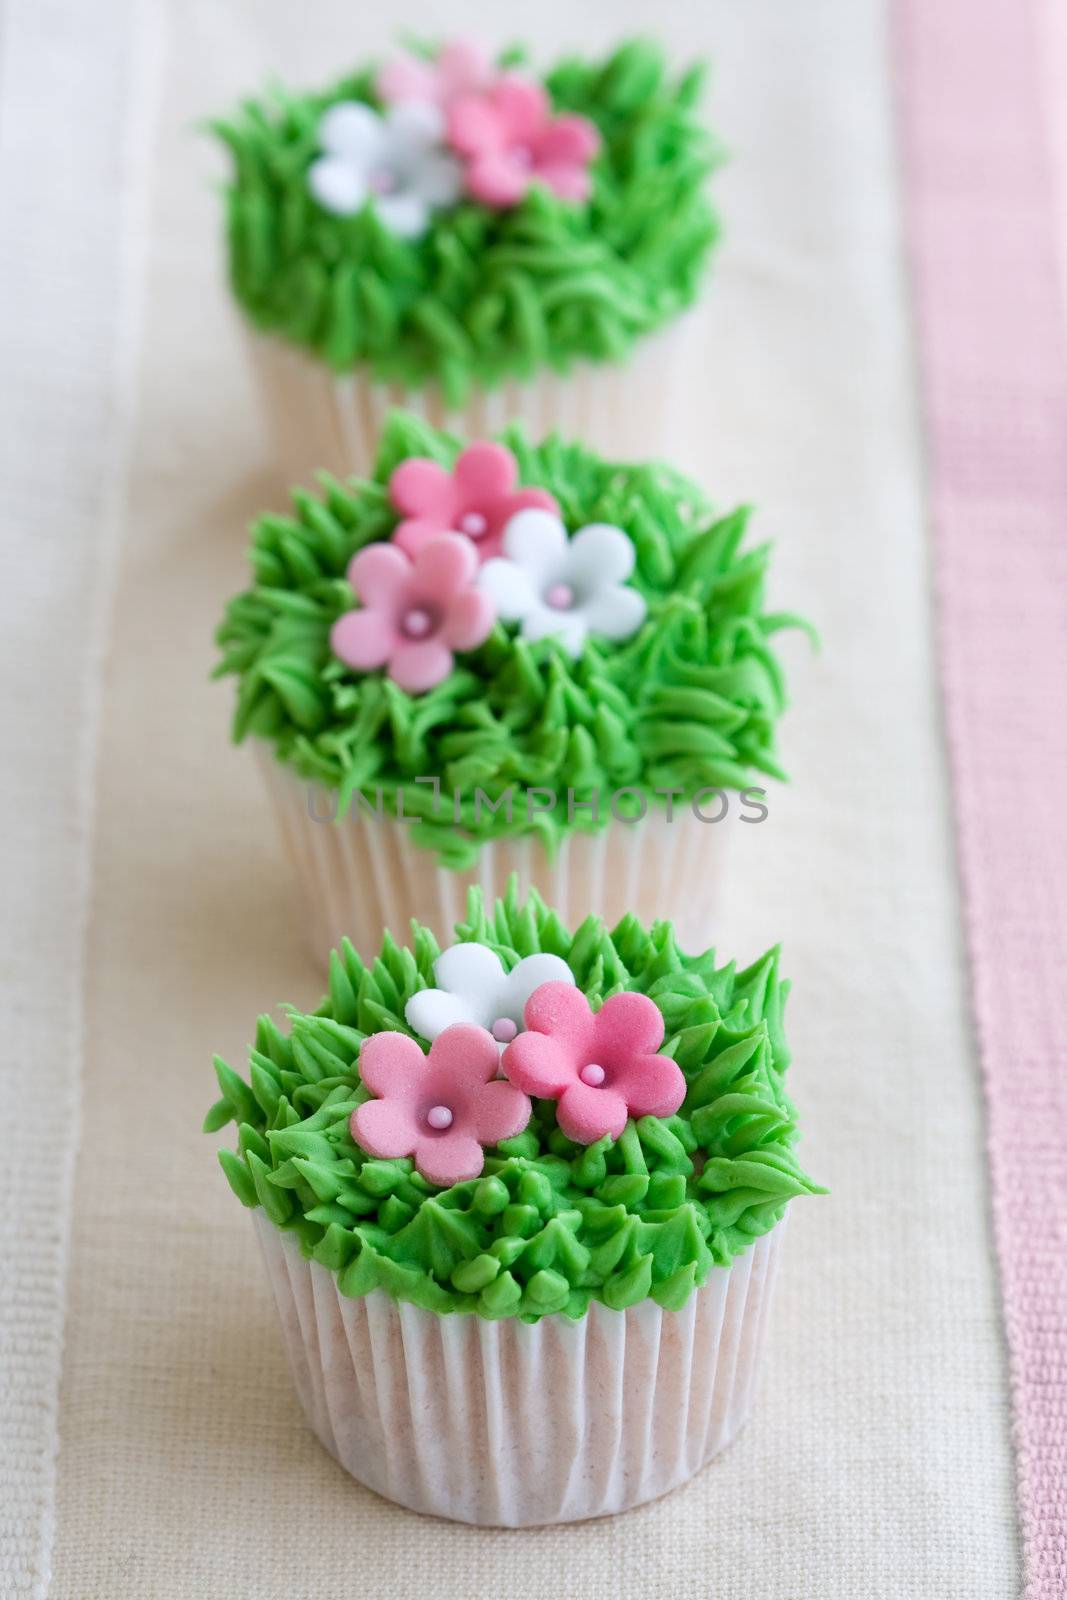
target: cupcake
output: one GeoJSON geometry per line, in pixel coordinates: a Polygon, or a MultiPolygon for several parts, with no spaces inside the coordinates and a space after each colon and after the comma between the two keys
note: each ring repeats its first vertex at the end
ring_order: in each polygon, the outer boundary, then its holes
{"type": "Polygon", "coordinates": [[[372,479],[347,484],[325,477],[319,494],[296,492],[293,515],[262,517],[252,533],[253,586],[230,603],[217,636],[223,652],[218,671],[238,676],[234,739],[252,739],[267,781],[303,904],[309,948],[320,956],[348,934],[360,949],[376,946],[384,928],[402,938],[412,915],[443,937],[459,917],[471,883],[498,898],[512,872],[573,921],[593,912],[613,924],[628,910],[648,921],[677,912],[681,937],[707,942],[722,858],[730,833],[768,818],[767,775],[782,777],[773,739],[785,692],[770,636],[795,619],[763,611],[767,548],[742,549],[748,511],[716,515],[696,488],[663,465],[620,466],[555,438],[535,447],[519,429],[466,447],[408,414],[388,423],[372,479]]]}
{"type": "Polygon", "coordinates": [[[515,888],[488,909],[477,889],[448,949],[416,923],[408,949],[389,939],[365,963],[347,941],[331,957],[329,994],[313,1014],[290,1011],[288,1032],[261,1017],[247,1081],[217,1060],[221,1097],[205,1119],[209,1132],[235,1121],[238,1147],[219,1152],[231,1188],[252,1212],[302,1406],[319,1440],[358,1481],[408,1508],[476,1524],[524,1526],[592,1517],[629,1508],[678,1486],[734,1438],[749,1412],[786,1207],[793,1196],[820,1192],[797,1163],[795,1110],[782,1085],[788,1056],[781,1020],[787,990],[774,949],[744,970],[680,952],[671,924],[586,919],[573,935],[535,893],[523,903],[515,888]]]}
{"type": "Polygon", "coordinates": [[[718,227],[703,190],[718,153],[696,114],[702,70],[673,77],[653,44],[627,43],[605,61],[564,60],[543,79],[515,59],[495,60],[481,43],[456,39],[423,56],[404,55],[358,70],[318,93],[277,92],[213,124],[234,163],[226,194],[229,280],[250,332],[250,351],[275,434],[275,458],[297,479],[319,467],[367,473],[386,412],[399,404],[464,435],[483,435],[517,418],[538,435],[555,425],[635,452],[657,442],[648,430],[666,414],[670,357],[666,335],[658,337],[636,388],[628,368],[635,345],[676,319],[693,301],[718,227]]]}

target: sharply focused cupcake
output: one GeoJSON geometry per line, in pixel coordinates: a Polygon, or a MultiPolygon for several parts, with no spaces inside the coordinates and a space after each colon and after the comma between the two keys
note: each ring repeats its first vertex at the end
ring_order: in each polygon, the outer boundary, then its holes
{"type": "Polygon", "coordinates": [[[795,1157],[796,1113],[782,1085],[788,1057],[781,1019],[787,991],[774,949],[745,970],[680,953],[671,925],[626,918],[611,932],[591,917],[573,934],[535,895],[522,904],[513,889],[487,911],[477,890],[446,951],[419,925],[408,949],[389,941],[362,962],[348,942],[331,959],[329,994],[314,1014],[290,1013],[287,1033],[261,1017],[247,1081],[217,1061],[222,1097],[207,1116],[209,1132],[235,1121],[238,1147],[219,1154],[233,1191],[253,1211],[302,1405],[319,1439],[360,1482],[411,1508],[469,1522],[515,1526],[577,1519],[625,1509],[679,1485],[732,1439],[748,1415],[785,1212],[792,1197],[818,1192],[795,1157]]]}
{"type": "Polygon", "coordinates": [[[635,343],[676,318],[695,298],[717,226],[703,189],[717,152],[696,114],[702,71],[672,76],[654,45],[630,42],[604,61],[565,60],[542,79],[522,63],[497,61],[480,42],[457,40],[423,56],[403,56],[354,72],[320,93],[276,93],[213,125],[234,159],[226,196],[230,283],[252,333],[251,348],[274,421],[277,458],[294,477],[320,467],[366,472],[386,411],[402,403],[436,424],[477,436],[519,418],[538,434],[557,424],[631,452],[656,439],[650,431],[664,414],[671,360],[662,338],[637,389],[626,375],[635,343]]]}
{"type": "Polygon", "coordinates": [[[573,921],[594,912],[612,923],[629,910],[646,920],[672,914],[690,943],[708,939],[721,855],[731,832],[769,816],[766,775],[781,777],[774,736],[785,693],[770,636],[793,619],[763,608],[768,547],[742,548],[747,511],[716,516],[696,488],[662,465],[621,466],[555,439],[534,447],[520,431],[463,447],[412,416],[396,415],[387,427],[372,480],[296,493],[293,515],[263,517],[252,530],[253,587],[230,602],[217,637],[224,653],[218,671],[239,677],[234,738],[253,738],[299,883],[312,949],[321,955],[348,934],[360,949],[376,946],[384,928],[402,938],[413,915],[441,936],[455,923],[471,883],[495,899],[513,871],[573,921]]]}

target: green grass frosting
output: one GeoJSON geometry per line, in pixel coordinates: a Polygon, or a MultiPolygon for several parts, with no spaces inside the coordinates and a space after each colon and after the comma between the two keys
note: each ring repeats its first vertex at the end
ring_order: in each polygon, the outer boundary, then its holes
{"type": "Polygon", "coordinates": [[[650,1298],[666,1309],[679,1309],[716,1264],[727,1264],[779,1221],[791,1197],[822,1192],[802,1171],[793,1152],[798,1124],[782,1083],[789,1058],[781,1021],[787,991],[775,948],[744,970],[715,965],[714,953],[682,955],[668,921],[645,929],[630,915],[611,931],[592,916],[572,935],[534,893],[521,903],[513,880],[504,899],[488,910],[475,888],[456,938],[489,944],[509,971],[522,957],[542,950],[562,956],[594,1008],[618,990],[637,990],[653,999],[666,1020],[664,1051],[683,1069],[689,1092],[677,1115],[630,1120],[620,1138],[580,1147],[561,1134],[551,1101],[537,1101],[527,1131],[488,1150],[482,1176],[437,1190],[413,1170],[412,1160],[373,1160],[354,1143],[348,1127],[352,1111],[369,1096],[359,1080],[358,1053],[363,1038],[388,1029],[405,1032],[405,1003],[418,990],[431,986],[438,947],[429,930],[414,922],[411,949],[401,948],[387,935],[378,957],[366,966],[348,942],[332,954],[328,995],[313,1014],[290,1010],[288,1034],[261,1016],[246,1080],[216,1059],[221,1096],[206,1117],[206,1131],[237,1123],[237,1150],[220,1150],[220,1161],[237,1198],[295,1236],[304,1255],[335,1272],[341,1293],[356,1298],[376,1289],[431,1310],[536,1320],[549,1313],[581,1317],[593,1299],[617,1310],[650,1298]]]}
{"type": "Polygon", "coordinates": [[[741,791],[764,775],[782,779],[774,732],[787,697],[771,636],[797,619],[766,611],[763,597],[770,547],[742,548],[749,510],[716,515],[698,488],[661,464],[617,465],[555,437],[535,447],[516,426],[500,435],[517,457],[521,481],[554,493],[569,530],[594,522],[614,523],[632,538],[637,555],[633,582],[648,602],[648,617],[634,637],[618,644],[590,637],[576,659],[549,639],[527,644],[502,623],[435,688],[413,699],[382,673],[355,674],[329,651],[330,626],[354,601],[344,573],[354,553],[372,541],[389,539],[399,519],[386,493],[390,473],[405,458],[425,455],[451,466],[460,443],[409,414],[395,413],[385,429],[373,479],[341,483],[324,475],[320,495],[297,489],[292,514],[263,516],[251,530],[252,587],[229,603],[217,636],[223,655],[216,672],[239,679],[233,738],[259,737],[300,776],[339,792],[342,811],[357,790],[365,803],[411,820],[411,839],[457,869],[471,865],[485,839],[535,831],[550,850],[568,829],[594,831],[611,821],[609,797],[625,786],[638,788],[650,806],[664,805],[664,790],[691,798],[707,787],[741,791]],[[538,786],[556,791],[556,808],[530,818],[521,796],[538,786]],[[478,797],[498,802],[509,788],[519,797],[510,820],[478,797]],[[439,778],[443,802],[424,780],[439,778]],[[581,802],[599,796],[596,817],[581,802]]]}
{"type": "Polygon", "coordinates": [[[581,113],[597,126],[602,139],[588,204],[565,202],[538,186],[513,210],[495,211],[468,200],[436,215],[426,235],[413,241],[391,235],[369,210],[351,217],[331,216],[307,191],[307,169],[318,153],[317,129],[323,112],[338,101],[357,100],[376,106],[373,69],[358,73],[317,94],[276,93],[212,124],[234,161],[226,198],[230,285],[251,322],[303,346],[341,373],[359,365],[377,379],[417,387],[433,380],[457,403],[473,384],[488,387],[507,377],[527,377],[546,366],[565,370],[576,359],[621,361],[637,338],[669,320],[695,300],[703,265],[719,229],[704,195],[704,180],[717,159],[716,147],[693,114],[703,78],[699,67],[672,79],[656,46],[631,41],[603,62],[563,61],[544,80],[555,111],[581,113]]]}

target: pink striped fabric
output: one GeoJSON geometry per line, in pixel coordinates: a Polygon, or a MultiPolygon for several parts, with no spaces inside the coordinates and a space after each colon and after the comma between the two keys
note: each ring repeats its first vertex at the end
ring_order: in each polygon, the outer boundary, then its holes
{"type": "Polygon", "coordinates": [[[1027,1600],[1067,1596],[1067,349],[1057,254],[1056,169],[1050,135],[1054,122],[1040,0],[896,0],[900,102],[929,456],[944,689],[976,1017],[986,1090],[995,1224],[1010,1361],[1027,1600]]]}

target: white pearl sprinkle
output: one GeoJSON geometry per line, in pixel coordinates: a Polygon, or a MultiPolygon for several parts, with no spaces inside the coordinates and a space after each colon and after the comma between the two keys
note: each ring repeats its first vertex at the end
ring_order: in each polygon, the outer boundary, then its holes
{"type": "Polygon", "coordinates": [[[402,632],[411,639],[422,639],[430,632],[432,625],[432,619],[428,612],[421,608],[413,608],[404,615],[401,625],[402,632]]]}
{"type": "Polygon", "coordinates": [[[440,1131],[447,1129],[453,1123],[453,1113],[447,1106],[438,1105],[431,1108],[427,1114],[427,1121],[430,1127],[440,1131]]]}

